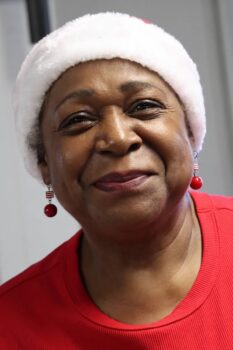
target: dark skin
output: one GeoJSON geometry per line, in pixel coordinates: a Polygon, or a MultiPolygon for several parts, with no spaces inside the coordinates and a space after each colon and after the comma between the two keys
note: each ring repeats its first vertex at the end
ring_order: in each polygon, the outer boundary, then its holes
{"type": "Polygon", "coordinates": [[[199,225],[191,199],[186,193],[192,174],[193,164],[192,137],[188,131],[183,108],[179,100],[173,91],[158,75],[135,63],[118,59],[82,63],[66,71],[54,84],[47,95],[44,105],[41,128],[45,151],[44,160],[39,164],[45,184],[51,184],[58,199],[67,211],[82,225],[84,232],[81,247],[81,271],[86,288],[90,296],[99,308],[111,317],[122,322],[133,324],[143,324],[159,320],[168,315],[185,296],[192,286],[197,276],[201,262],[201,237],[199,225]],[[102,188],[97,186],[103,177],[113,173],[122,175],[122,188],[111,179],[110,190],[109,183],[102,188]],[[125,179],[125,175],[132,171],[136,172],[136,179],[125,179]]]}

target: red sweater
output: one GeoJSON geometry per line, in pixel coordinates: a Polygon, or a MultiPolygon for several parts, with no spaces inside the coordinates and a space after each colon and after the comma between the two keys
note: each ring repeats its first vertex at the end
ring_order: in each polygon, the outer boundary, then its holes
{"type": "Polygon", "coordinates": [[[78,263],[78,250],[79,234],[74,236],[41,261],[0,287],[0,350],[47,350],[84,350],[107,350],[178,349],[212,349],[233,349],[233,198],[220,197],[197,193],[192,193],[203,234],[203,258],[201,268],[194,284],[189,293],[170,315],[160,321],[148,325],[136,326],[127,325],[113,320],[101,312],[91,301],[85,291],[80,277],[78,263]]]}

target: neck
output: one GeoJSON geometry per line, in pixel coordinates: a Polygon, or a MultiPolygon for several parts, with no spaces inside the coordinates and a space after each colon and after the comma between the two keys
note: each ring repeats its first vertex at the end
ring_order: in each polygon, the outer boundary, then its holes
{"type": "MultiPolygon", "coordinates": [[[[138,299],[134,301],[138,306],[139,300],[148,300],[156,296],[157,300],[163,295],[163,299],[167,292],[170,296],[170,292],[169,288],[174,289],[174,285],[183,273],[188,262],[195,256],[195,261],[199,261],[195,270],[193,278],[189,284],[194,280],[198,271],[200,263],[200,242],[199,227],[192,202],[188,198],[184,198],[181,204],[164,220],[159,220],[159,225],[155,223],[152,227],[144,227],[144,233],[135,231],[135,241],[125,239],[124,245],[121,241],[105,240],[99,240],[91,239],[92,235],[84,235],[82,246],[82,254],[81,262],[83,277],[88,291],[92,298],[98,306],[111,315],[111,307],[105,305],[104,300],[108,300],[109,296],[115,296],[111,301],[111,305],[117,300],[123,296],[132,300],[132,291],[138,291],[138,299]],[[151,295],[151,290],[155,290],[155,294],[151,295]]],[[[183,293],[189,288],[185,286],[180,296],[176,292],[172,305],[183,297],[183,293]]],[[[116,317],[128,321],[127,317],[115,315],[116,317]]],[[[130,323],[134,323],[133,319],[129,318],[130,323]]],[[[186,275],[186,281],[190,279],[186,275]]],[[[125,237],[127,237],[127,232],[125,232],[125,237]]]]}
{"type": "Polygon", "coordinates": [[[192,228],[192,204],[189,197],[184,197],[180,204],[174,210],[159,218],[154,222],[136,227],[129,226],[119,231],[118,227],[114,232],[114,227],[101,232],[96,227],[94,232],[90,231],[86,231],[83,240],[83,256],[88,257],[96,263],[104,262],[105,267],[107,261],[110,263],[117,262],[125,267],[129,265],[137,267],[149,265],[159,259],[163,254],[167,255],[168,251],[175,251],[178,245],[180,250],[186,250],[187,243],[190,239],[192,228]]]}

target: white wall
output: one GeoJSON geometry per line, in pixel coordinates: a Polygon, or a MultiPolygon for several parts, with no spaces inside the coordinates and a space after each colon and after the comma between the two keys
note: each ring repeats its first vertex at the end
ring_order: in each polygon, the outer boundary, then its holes
{"type": "MultiPolygon", "coordinates": [[[[208,131],[205,146],[200,159],[201,174],[205,182],[204,190],[211,192],[233,195],[233,184],[232,180],[233,170],[233,103],[231,98],[233,91],[233,70],[232,66],[233,48],[232,38],[233,26],[231,18],[233,14],[233,0],[178,0],[174,1],[168,0],[101,0],[65,0],[50,0],[52,19],[54,28],[69,20],[88,12],[96,12],[110,10],[125,12],[141,17],[149,19],[162,26],[181,40],[198,65],[202,78],[207,109],[208,131]]],[[[3,282],[42,257],[63,241],[70,237],[78,229],[78,224],[66,213],[59,206],[59,213],[55,218],[51,219],[44,217],[43,210],[45,203],[43,187],[35,182],[25,171],[18,152],[14,128],[14,118],[11,108],[11,90],[19,67],[30,46],[25,4],[23,0],[0,0],[0,93],[1,115],[0,140],[1,171],[0,230],[0,281],[3,282]]]]}
{"type": "Polygon", "coordinates": [[[39,184],[26,173],[18,151],[14,127],[14,116],[11,107],[11,90],[18,70],[22,61],[30,47],[26,11],[24,1],[18,0],[6,0],[0,2],[0,94],[1,116],[0,139],[0,157],[2,161],[0,173],[1,178],[0,223],[0,281],[4,281],[22,270],[45,255],[55,247],[68,238],[77,230],[78,226],[70,216],[59,207],[59,214],[53,219],[49,219],[43,215],[43,208],[46,203],[45,196],[45,188],[39,184]]]}

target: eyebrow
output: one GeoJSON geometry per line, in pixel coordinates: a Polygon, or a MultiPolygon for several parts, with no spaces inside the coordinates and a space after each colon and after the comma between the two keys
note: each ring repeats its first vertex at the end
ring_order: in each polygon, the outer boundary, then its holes
{"type": "MultiPolygon", "coordinates": [[[[129,81],[120,85],[119,90],[123,92],[137,91],[143,89],[152,89],[150,88],[156,89],[164,93],[161,89],[151,83],[139,81],[129,81]]],[[[90,97],[94,95],[95,91],[92,89],[79,89],[81,90],[74,91],[65,96],[56,106],[54,110],[55,111],[57,111],[61,105],[65,103],[68,100],[90,97]]]]}
{"type": "Polygon", "coordinates": [[[137,81],[130,81],[125,83],[120,86],[120,89],[122,92],[135,91],[143,89],[150,89],[152,88],[161,91],[163,93],[164,93],[160,88],[155,85],[152,84],[147,82],[137,81]]]}
{"type": "Polygon", "coordinates": [[[68,100],[76,99],[81,98],[90,97],[94,95],[95,93],[96,92],[92,89],[79,89],[81,90],[74,91],[65,96],[56,106],[54,111],[57,111],[58,108],[68,100]]]}

